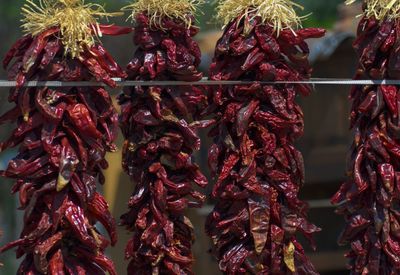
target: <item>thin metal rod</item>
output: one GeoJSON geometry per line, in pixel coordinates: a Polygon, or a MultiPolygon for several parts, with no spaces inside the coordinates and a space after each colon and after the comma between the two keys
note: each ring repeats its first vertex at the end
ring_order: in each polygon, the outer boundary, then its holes
{"type": "MultiPolygon", "coordinates": [[[[331,201],[328,199],[322,199],[320,200],[311,200],[307,201],[308,204],[310,209],[318,209],[335,208],[336,206],[331,204],[331,201]]],[[[207,205],[195,211],[202,215],[207,215],[212,212],[212,211],[214,207],[213,205],[207,205]]]]}
{"type": "MultiPolygon", "coordinates": [[[[114,80],[119,87],[146,86],[177,86],[200,85],[212,86],[225,85],[249,85],[255,83],[259,83],[265,85],[294,84],[330,85],[400,85],[400,80],[362,80],[340,79],[317,78],[313,78],[309,80],[301,81],[215,81],[204,78],[201,80],[196,82],[174,81],[135,81],[123,80],[119,78],[115,78],[114,80]]],[[[54,81],[29,81],[23,86],[28,87],[71,87],[106,86],[104,83],[91,81],[68,82],[54,81]]],[[[0,87],[11,88],[16,86],[16,81],[12,81],[0,80],[0,87]]]]}

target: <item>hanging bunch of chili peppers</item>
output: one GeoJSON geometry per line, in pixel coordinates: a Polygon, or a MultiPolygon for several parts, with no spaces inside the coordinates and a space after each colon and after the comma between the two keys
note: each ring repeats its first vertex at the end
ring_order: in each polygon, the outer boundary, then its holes
{"type": "MultiPolygon", "coordinates": [[[[339,238],[339,244],[343,245],[350,244],[351,249],[346,256],[350,261],[350,267],[352,274],[400,274],[400,213],[399,209],[400,193],[400,97],[399,87],[394,86],[372,86],[353,86],[350,97],[353,103],[351,111],[351,126],[355,133],[354,141],[349,155],[348,172],[348,179],[332,199],[333,203],[338,205],[337,212],[345,216],[346,225],[339,238]]],[[[354,47],[360,59],[359,68],[356,75],[356,79],[400,79],[400,4],[396,1],[385,1],[369,0],[364,2],[364,15],[359,25],[357,38],[354,47]]]]}
{"type": "MultiPolygon", "coordinates": [[[[203,194],[195,190],[194,185],[204,188],[208,182],[193,159],[193,153],[200,149],[200,140],[196,132],[198,128],[205,127],[212,122],[197,120],[207,105],[207,99],[203,88],[188,86],[179,86],[169,87],[161,86],[141,87],[126,88],[119,98],[122,110],[121,127],[126,140],[123,150],[123,167],[135,184],[135,190],[128,203],[129,211],[121,217],[122,223],[133,235],[126,248],[126,258],[130,260],[127,274],[192,274],[193,257],[191,249],[194,238],[193,226],[183,212],[189,207],[201,207],[205,199],[203,194]]],[[[132,16],[136,24],[135,28],[134,41],[138,48],[128,66],[128,80],[163,80],[196,81],[201,79],[202,75],[197,69],[200,63],[200,50],[193,38],[200,29],[193,25],[196,1],[188,0],[164,0],[154,1],[140,0],[126,8],[133,10],[132,16]]]]}
{"type": "Polygon", "coordinates": [[[116,137],[118,125],[118,117],[107,91],[101,87],[38,87],[32,88],[24,87],[24,82],[32,80],[87,81],[98,81],[114,87],[113,77],[125,77],[124,73],[102,46],[96,42],[94,37],[104,34],[116,35],[131,32],[130,28],[97,25],[96,18],[111,15],[105,12],[102,7],[94,4],[84,4],[83,0],[42,1],[37,4],[28,0],[23,9],[24,21],[23,27],[27,34],[16,42],[3,61],[4,68],[8,68],[9,79],[17,81],[17,87],[10,90],[9,101],[16,106],[0,117],[0,123],[15,122],[16,126],[9,139],[1,144],[1,150],[13,147],[18,147],[18,154],[11,161],[2,175],[17,180],[11,191],[19,194],[20,209],[24,210],[23,229],[19,239],[0,248],[2,252],[15,247],[17,258],[25,256],[18,270],[18,274],[115,274],[113,262],[103,254],[107,246],[115,244],[117,239],[115,222],[109,211],[106,201],[96,190],[96,183],[104,184],[103,170],[109,165],[105,159],[106,152],[115,151],[117,147],[113,143],[116,137]],[[101,223],[109,234],[110,241],[94,226],[97,222],[101,223]]]}
{"type": "MultiPolygon", "coordinates": [[[[213,190],[213,197],[216,201],[216,206],[207,219],[206,229],[214,244],[214,253],[218,260],[220,269],[226,274],[318,274],[295,236],[296,232],[302,233],[313,245],[312,234],[319,231],[318,227],[309,223],[306,218],[307,204],[298,199],[298,192],[304,181],[304,165],[302,155],[294,146],[295,140],[303,134],[303,113],[295,101],[297,94],[309,95],[312,89],[307,85],[282,84],[272,86],[255,83],[251,85],[233,86],[222,86],[213,91],[212,108],[217,117],[217,123],[210,133],[215,141],[209,151],[209,165],[217,181],[213,190]]],[[[296,81],[310,78],[311,69],[308,59],[309,49],[304,39],[321,37],[326,32],[322,29],[307,29],[293,30],[298,26],[300,20],[297,16],[292,2],[280,0],[267,1],[227,0],[219,5],[219,17],[225,19],[226,26],[223,35],[216,45],[215,57],[210,69],[211,80],[296,81]]]]}

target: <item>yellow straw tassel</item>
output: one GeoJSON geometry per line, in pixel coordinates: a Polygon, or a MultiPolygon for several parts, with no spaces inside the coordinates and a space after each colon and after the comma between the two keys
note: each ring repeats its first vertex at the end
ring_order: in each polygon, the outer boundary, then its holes
{"type": "MultiPolygon", "coordinates": [[[[370,18],[374,17],[378,20],[384,20],[388,19],[391,20],[395,20],[400,18],[400,1],[398,0],[365,0],[366,7],[364,13],[366,17],[370,18]]],[[[352,4],[358,0],[347,0],[346,3],[348,5],[352,4]]]]}
{"type": "Polygon", "coordinates": [[[217,18],[222,21],[223,21],[225,26],[240,16],[246,17],[250,14],[254,17],[260,17],[263,23],[271,25],[277,33],[284,29],[292,29],[300,27],[303,17],[299,17],[296,12],[296,8],[303,10],[302,6],[290,0],[227,0],[221,2],[218,8],[217,18]]]}
{"type": "Polygon", "coordinates": [[[22,9],[23,20],[22,20],[24,32],[35,36],[52,27],[59,27],[61,36],[60,38],[65,48],[65,53],[70,54],[72,58],[77,57],[83,50],[84,46],[92,46],[95,42],[96,37],[101,37],[101,33],[99,29],[97,19],[103,17],[120,15],[120,13],[106,13],[103,7],[97,4],[85,4],[84,0],[38,0],[36,4],[33,0],[27,0],[22,9]]]}
{"type": "Polygon", "coordinates": [[[194,15],[198,6],[204,3],[204,0],[138,0],[133,3],[123,8],[123,10],[130,10],[131,12],[130,17],[133,21],[137,14],[144,12],[149,16],[150,20],[150,26],[162,29],[162,18],[168,18],[183,22],[184,22],[187,28],[190,28],[193,24],[191,15],[194,15]]]}

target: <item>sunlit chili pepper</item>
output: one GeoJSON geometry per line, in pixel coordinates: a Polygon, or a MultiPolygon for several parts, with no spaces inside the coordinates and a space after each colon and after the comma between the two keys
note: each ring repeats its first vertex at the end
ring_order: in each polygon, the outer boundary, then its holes
{"type": "MultiPolygon", "coordinates": [[[[135,184],[135,190],[129,201],[129,211],[121,217],[122,223],[133,235],[126,248],[126,258],[130,260],[127,274],[192,274],[193,257],[191,249],[194,238],[193,226],[183,212],[189,207],[201,207],[205,199],[204,195],[195,190],[194,184],[204,188],[208,182],[193,159],[194,152],[200,149],[200,139],[196,132],[197,128],[206,127],[212,121],[196,121],[208,102],[203,88],[187,86],[167,87],[161,86],[126,88],[119,98],[122,110],[121,119],[121,127],[126,140],[123,151],[123,167],[135,184]]],[[[192,24],[194,20],[192,13],[194,6],[192,1],[161,0],[153,1],[141,0],[130,6],[136,23],[134,41],[138,48],[128,66],[129,80],[169,80],[196,81],[201,79],[202,75],[197,69],[200,62],[200,50],[193,38],[200,30],[192,24]]]]}
{"type": "MultiPolygon", "coordinates": [[[[339,237],[339,245],[350,245],[350,251],[346,254],[352,274],[400,274],[400,268],[400,234],[398,205],[400,198],[399,172],[400,166],[400,133],[399,106],[400,95],[398,86],[353,86],[350,97],[352,101],[351,118],[351,126],[354,130],[355,134],[353,145],[349,153],[348,173],[348,179],[332,199],[333,204],[338,205],[337,212],[345,217],[346,225],[339,237]]],[[[364,0],[364,15],[358,27],[358,33],[354,46],[359,58],[359,66],[355,79],[400,79],[400,62],[398,58],[400,49],[400,24],[398,20],[400,5],[397,1],[391,1],[391,6],[386,1],[364,0]]]]}
{"type": "MultiPolygon", "coordinates": [[[[209,151],[209,165],[217,180],[213,193],[217,205],[207,219],[206,229],[214,244],[213,253],[219,261],[219,268],[226,274],[317,274],[296,237],[297,232],[302,233],[314,245],[311,234],[321,230],[306,220],[307,204],[298,199],[298,192],[304,181],[304,165],[301,153],[294,148],[294,141],[303,134],[303,113],[294,100],[298,94],[308,95],[312,89],[308,86],[287,84],[273,85],[262,85],[256,82],[252,85],[238,86],[222,86],[214,89],[211,110],[216,110],[217,125],[209,133],[215,140],[209,151]]],[[[301,29],[297,31],[290,29],[298,19],[290,3],[283,1],[272,1],[271,6],[267,5],[253,6],[254,1],[243,1],[229,0],[222,3],[219,10],[220,17],[227,19],[224,34],[216,45],[215,57],[210,69],[210,79],[215,80],[245,80],[264,81],[287,80],[302,80],[310,78],[311,68],[307,60],[309,51],[305,39],[322,37],[326,31],[319,29],[301,29]],[[270,16],[280,17],[285,18],[293,16],[289,22],[283,22],[283,28],[274,28],[274,22],[270,16]],[[242,15],[236,12],[245,10],[253,10],[242,15]]]]}
{"type": "MultiPolygon", "coordinates": [[[[23,229],[19,239],[0,248],[1,252],[16,247],[17,258],[24,257],[18,270],[18,274],[106,274],[116,274],[112,261],[104,254],[107,246],[115,244],[117,240],[115,224],[104,199],[96,190],[96,183],[105,183],[102,170],[108,167],[105,157],[106,151],[114,151],[118,117],[108,93],[101,87],[42,87],[30,88],[24,87],[24,83],[29,80],[90,81],[98,80],[112,86],[116,86],[111,77],[125,77],[125,73],[116,64],[102,46],[97,43],[83,44],[77,41],[76,56],[72,53],[74,43],[64,40],[66,33],[62,31],[64,25],[55,25],[49,24],[58,18],[64,23],[68,23],[68,15],[71,11],[74,15],[73,26],[89,23],[81,18],[89,14],[93,18],[104,13],[78,1],[42,2],[43,14],[39,11],[33,14],[31,5],[25,5],[25,20],[32,27],[37,23],[38,28],[43,26],[42,22],[49,22],[48,28],[36,34],[30,32],[16,43],[9,52],[3,62],[11,80],[17,80],[17,87],[10,91],[9,101],[15,104],[14,108],[0,117],[0,123],[15,122],[16,126],[11,132],[10,138],[1,144],[2,150],[12,147],[18,147],[18,153],[9,163],[7,169],[0,175],[17,180],[11,191],[19,194],[20,209],[24,210],[23,229]],[[102,224],[110,236],[110,241],[95,226],[98,221],[102,224]],[[13,65],[8,67],[11,60],[13,65]]],[[[109,34],[129,33],[132,29],[98,25],[95,36],[103,32],[109,34]]],[[[85,25],[92,32],[90,25],[85,25]]]]}

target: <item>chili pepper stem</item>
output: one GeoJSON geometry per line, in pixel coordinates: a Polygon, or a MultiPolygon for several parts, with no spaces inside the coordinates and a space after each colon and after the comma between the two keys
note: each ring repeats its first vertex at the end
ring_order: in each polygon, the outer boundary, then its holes
{"type": "Polygon", "coordinates": [[[240,16],[245,17],[250,14],[254,17],[260,17],[263,24],[266,23],[272,26],[277,33],[279,34],[282,29],[294,29],[300,27],[303,17],[298,16],[296,12],[296,8],[303,10],[301,5],[289,0],[228,0],[220,3],[218,9],[217,18],[223,22],[225,26],[240,16]]]}
{"type": "MultiPolygon", "coordinates": [[[[400,18],[400,2],[397,0],[364,0],[366,7],[364,11],[364,15],[368,18],[375,18],[381,21],[387,19],[395,20],[400,18]]],[[[345,4],[349,5],[354,3],[358,0],[347,0],[345,4]]]]}
{"type": "Polygon", "coordinates": [[[39,0],[38,5],[32,0],[27,0],[22,9],[22,15],[24,16],[22,20],[22,27],[25,33],[35,36],[53,27],[60,27],[61,39],[65,49],[65,53],[69,53],[72,58],[78,57],[83,50],[83,46],[93,46],[97,37],[101,37],[101,33],[97,21],[98,17],[105,17],[122,15],[119,13],[107,13],[101,5],[89,3],[85,4],[84,0],[39,0]]]}
{"type": "Polygon", "coordinates": [[[131,18],[133,21],[138,13],[147,13],[149,17],[151,26],[162,29],[162,19],[164,18],[177,19],[185,24],[188,29],[193,24],[191,14],[195,14],[198,6],[204,3],[204,0],[139,0],[125,7],[121,10],[128,10],[132,12],[128,19],[131,18]]]}

